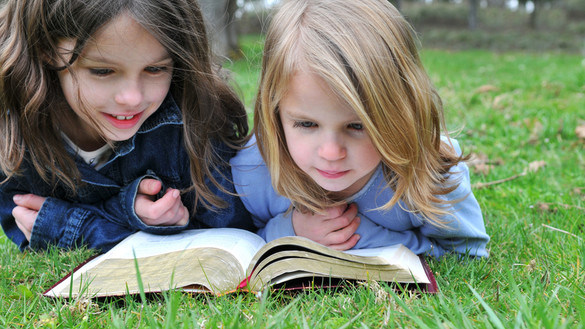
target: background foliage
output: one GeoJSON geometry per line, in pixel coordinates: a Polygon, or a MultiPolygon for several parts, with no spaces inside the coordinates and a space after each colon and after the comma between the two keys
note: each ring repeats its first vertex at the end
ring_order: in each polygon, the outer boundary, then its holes
{"type": "MultiPolygon", "coordinates": [[[[575,53],[585,53],[585,0],[537,0],[538,8],[536,16],[534,2],[530,1],[498,0],[391,0],[395,5],[399,5],[401,11],[419,33],[426,48],[455,49],[483,49],[491,51],[519,51],[542,52],[559,51],[575,53]],[[470,28],[470,5],[472,1],[478,1],[475,28],[470,28]]],[[[260,34],[269,20],[271,7],[265,5],[265,1],[242,0],[238,17],[234,24],[242,34],[260,34]]]]}

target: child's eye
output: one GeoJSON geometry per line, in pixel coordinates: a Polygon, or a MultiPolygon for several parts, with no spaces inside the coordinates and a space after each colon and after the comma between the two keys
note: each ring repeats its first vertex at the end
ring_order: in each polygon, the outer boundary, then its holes
{"type": "Polygon", "coordinates": [[[145,70],[146,72],[156,74],[156,73],[167,72],[169,71],[169,67],[165,66],[148,66],[150,67],[146,67],[145,70]]]}
{"type": "Polygon", "coordinates": [[[92,75],[101,76],[106,76],[112,73],[113,73],[113,71],[112,69],[102,68],[93,68],[89,70],[92,75]]]}
{"type": "Polygon", "coordinates": [[[357,130],[359,131],[363,130],[363,125],[360,123],[352,123],[348,125],[348,128],[353,130],[357,130]]]}
{"type": "Polygon", "coordinates": [[[317,125],[316,123],[308,121],[295,121],[293,125],[293,127],[308,128],[316,127],[317,125]]]}

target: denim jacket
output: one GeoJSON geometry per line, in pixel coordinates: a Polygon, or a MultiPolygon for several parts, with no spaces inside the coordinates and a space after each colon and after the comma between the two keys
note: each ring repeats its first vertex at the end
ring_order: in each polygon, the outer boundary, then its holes
{"type": "MultiPolygon", "coordinates": [[[[223,227],[253,228],[252,220],[238,197],[221,192],[214,184],[209,184],[211,191],[227,202],[228,207],[210,210],[198,203],[197,209],[193,209],[195,192],[184,193],[181,198],[191,215],[190,223],[183,226],[150,226],[143,223],[133,210],[139,182],[145,178],[154,178],[163,182],[163,191],[167,188],[185,189],[191,185],[190,162],[183,145],[183,124],[180,110],[170,94],[155,113],[145,121],[136,134],[128,140],[116,143],[114,153],[106,164],[98,170],[85,163],[72,149],[66,146],[74,157],[83,181],[78,187],[76,195],[62,185],[53,186],[45,183],[27,161],[24,165],[23,175],[13,177],[8,181],[0,185],[0,221],[5,234],[20,248],[45,249],[51,244],[63,248],[73,248],[83,245],[104,252],[129,235],[139,230],[159,234],[171,234],[188,228],[223,227]],[[48,197],[38,213],[29,242],[18,228],[11,213],[14,206],[13,195],[27,193],[48,197]]],[[[214,177],[228,192],[235,193],[230,170],[227,164],[219,172],[213,171],[214,177]]],[[[226,163],[236,153],[222,143],[216,143],[216,151],[226,163]]],[[[1,174],[0,179],[6,179],[5,175],[1,174]]]]}

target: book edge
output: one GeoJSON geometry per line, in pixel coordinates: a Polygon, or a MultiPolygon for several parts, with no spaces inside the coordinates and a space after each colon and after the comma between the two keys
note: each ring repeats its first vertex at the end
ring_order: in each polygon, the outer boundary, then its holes
{"type": "Polygon", "coordinates": [[[104,255],[102,254],[97,254],[93,256],[91,256],[84,261],[82,262],[78,265],[66,275],[63,277],[57,282],[43,292],[43,296],[55,298],[59,297],[63,297],[65,295],[59,294],[49,294],[51,291],[59,285],[66,280],[69,280],[72,275],[88,263],[98,257],[104,255]]]}
{"type": "Polygon", "coordinates": [[[424,270],[430,282],[431,283],[425,284],[424,291],[428,293],[434,294],[438,293],[438,287],[435,276],[427,262],[425,256],[423,255],[418,255],[424,270]]]}

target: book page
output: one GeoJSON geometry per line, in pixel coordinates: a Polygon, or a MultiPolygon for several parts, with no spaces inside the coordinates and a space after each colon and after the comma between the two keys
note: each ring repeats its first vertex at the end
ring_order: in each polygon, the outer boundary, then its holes
{"type": "Polygon", "coordinates": [[[414,257],[414,253],[407,248],[400,244],[390,246],[374,248],[351,250],[344,251],[347,253],[362,256],[376,256],[382,258],[389,264],[400,264],[410,270],[415,277],[420,278],[426,277],[424,268],[418,257],[414,257]]]}
{"type": "Polygon", "coordinates": [[[398,245],[376,248],[353,250],[343,252],[331,249],[310,240],[299,237],[284,237],[268,243],[257,253],[246,273],[252,273],[250,289],[256,289],[263,285],[282,281],[287,279],[289,272],[294,277],[300,277],[323,276],[364,280],[375,278],[379,280],[395,281],[408,283],[413,282],[426,283],[430,282],[420,258],[407,248],[402,245],[398,245]]]}
{"type": "Polygon", "coordinates": [[[384,258],[387,262],[391,262],[394,258],[394,254],[398,251],[401,245],[391,245],[393,246],[380,247],[376,248],[358,249],[354,249],[346,250],[343,252],[350,254],[361,256],[366,256],[370,257],[372,256],[376,256],[384,258]]]}
{"type": "Polygon", "coordinates": [[[108,252],[93,259],[76,270],[71,276],[60,282],[44,294],[48,296],[68,296],[72,285],[72,297],[82,294],[93,296],[123,295],[127,291],[134,293],[138,291],[134,258],[136,257],[145,286],[145,291],[159,291],[171,288],[171,284],[176,287],[195,284],[217,293],[235,289],[244,277],[244,270],[254,255],[265,243],[263,239],[254,233],[240,229],[226,228],[216,228],[212,229],[189,230],[173,235],[156,235],[142,232],[138,232],[128,237],[108,252]]]}
{"type": "Polygon", "coordinates": [[[107,258],[127,259],[142,258],[163,254],[173,251],[200,248],[216,248],[225,250],[233,254],[238,261],[240,262],[242,269],[246,269],[253,256],[265,243],[261,237],[254,233],[240,229],[228,228],[215,228],[211,229],[187,230],[176,234],[168,235],[156,235],[143,232],[138,232],[127,238],[107,253],[107,258]]]}

